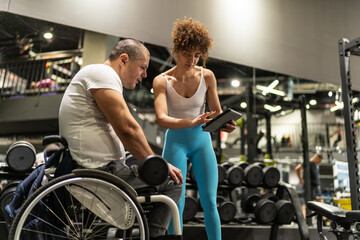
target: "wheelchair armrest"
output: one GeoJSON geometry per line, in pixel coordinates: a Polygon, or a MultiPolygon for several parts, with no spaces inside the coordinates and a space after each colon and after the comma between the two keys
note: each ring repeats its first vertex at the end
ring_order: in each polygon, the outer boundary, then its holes
{"type": "Polygon", "coordinates": [[[68,144],[65,138],[61,136],[57,135],[48,135],[50,136],[45,136],[42,142],[42,144],[44,147],[49,144],[54,143],[61,143],[66,149],[68,146],[68,144]]]}
{"type": "Polygon", "coordinates": [[[354,222],[346,217],[349,211],[338,207],[323,203],[314,201],[308,201],[307,206],[310,210],[314,211],[318,214],[323,216],[341,225],[350,223],[354,222]]]}

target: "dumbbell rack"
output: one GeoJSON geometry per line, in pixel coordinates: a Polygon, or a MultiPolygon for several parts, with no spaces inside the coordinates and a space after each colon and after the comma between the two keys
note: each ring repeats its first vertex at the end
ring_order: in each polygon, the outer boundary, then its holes
{"type": "MultiPolygon", "coordinates": [[[[280,181],[276,187],[276,196],[282,199],[286,191],[295,209],[295,213],[300,235],[302,240],[309,240],[309,233],[308,226],[304,217],[301,210],[301,206],[299,198],[297,193],[293,187],[289,184],[280,181]]],[[[278,230],[280,226],[279,224],[271,224],[270,240],[277,240],[278,230]]],[[[218,191],[228,191],[230,192],[236,188],[240,187],[241,188],[247,186],[232,186],[224,184],[220,184],[218,187],[218,191]]],[[[192,189],[196,191],[197,187],[196,183],[187,182],[186,185],[187,189],[192,189]]],[[[246,215],[251,215],[250,213],[246,215]]],[[[260,188],[263,186],[259,186],[260,188]]]]}
{"type": "MultiPolygon", "coordinates": [[[[301,210],[301,206],[299,198],[297,193],[294,188],[290,184],[280,181],[277,188],[276,194],[280,199],[283,198],[285,191],[287,192],[289,196],[291,201],[295,208],[295,212],[296,218],[298,225],[301,238],[303,240],[309,239],[309,233],[308,226],[304,217],[301,210]]],[[[277,238],[278,230],[280,225],[274,224],[271,226],[270,240],[276,240],[277,238]]]]}

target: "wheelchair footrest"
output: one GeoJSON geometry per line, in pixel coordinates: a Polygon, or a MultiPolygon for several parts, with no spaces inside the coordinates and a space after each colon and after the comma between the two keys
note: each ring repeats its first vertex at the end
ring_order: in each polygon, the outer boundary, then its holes
{"type": "Polygon", "coordinates": [[[347,218],[347,215],[350,211],[334,206],[327,204],[319,202],[314,201],[310,201],[307,203],[307,207],[311,210],[341,225],[343,224],[347,224],[355,222],[356,221],[347,218]]]}

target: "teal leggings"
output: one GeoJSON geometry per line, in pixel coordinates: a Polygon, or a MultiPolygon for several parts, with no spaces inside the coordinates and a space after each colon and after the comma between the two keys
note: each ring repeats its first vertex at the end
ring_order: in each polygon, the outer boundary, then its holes
{"type": "MultiPolygon", "coordinates": [[[[204,210],[205,227],[207,234],[209,240],[221,240],[221,227],[216,200],[217,196],[218,174],[217,162],[213,148],[210,133],[202,131],[201,125],[199,126],[181,129],[168,129],[165,135],[165,140],[163,152],[163,157],[170,163],[181,170],[183,175],[184,180],[181,197],[178,206],[180,214],[180,221],[182,225],[182,218],[185,202],[186,179],[187,169],[187,158],[191,161],[198,188],[201,204],[204,210]]],[[[169,234],[174,234],[172,222],[171,222],[168,230],[169,234]]]]}

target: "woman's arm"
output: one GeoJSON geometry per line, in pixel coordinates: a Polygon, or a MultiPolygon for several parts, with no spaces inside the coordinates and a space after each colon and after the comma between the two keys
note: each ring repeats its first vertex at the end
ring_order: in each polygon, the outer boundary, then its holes
{"type": "Polygon", "coordinates": [[[176,129],[192,127],[211,121],[209,119],[205,119],[210,115],[214,113],[214,112],[205,113],[193,119],[181,119],[175,118],[168,116],[168,113],[166,97],[166,80],[163,75],[159,75],[153,80],[154,99],[154,103],[157,121],[160,126],[165,128],[176,129]]]}
{"type": "MultiPolygon", "coordinates": [[[[222,111],[218,96],[216,79],[215,76],[211,70],[205,69],[204,70],[204,77],[206,82],[207,88],[207,102],[210,108],[210,110],[215,112],[215,116],[219,115],[222,111]]],[[[221,131],[227,132],[231,132],[236,128],[236,124],[233,120],[231,123],[227,123],[225,127],[220,129],[222,130],[221,131]]]]}

